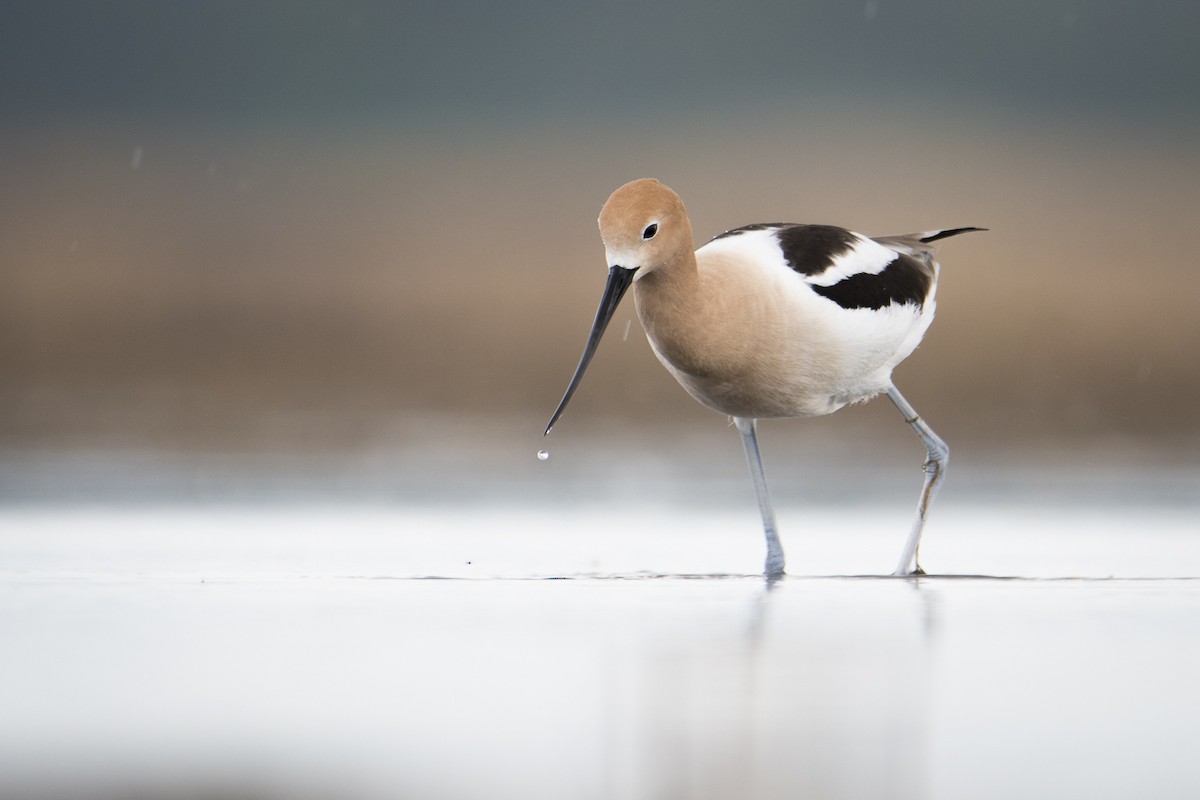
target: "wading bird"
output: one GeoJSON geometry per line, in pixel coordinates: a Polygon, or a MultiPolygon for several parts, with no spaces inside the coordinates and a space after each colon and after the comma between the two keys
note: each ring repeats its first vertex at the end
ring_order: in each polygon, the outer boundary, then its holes
{"type": "Polygon", "coordinates": [[[580,362],[545,431],[548,435],[576,390],[608,324],[628,288],[633,285],[637,313],[656,356],[690,395],[702,404],[732,418],[741,435],[762,516],[767,548],[765,572],[770,578],[784,574],[785,562],[756,437],[756,419],[820,416],[885,393],[925,446],[928,456],[915,519],[894,575],[923,574],[917,554],[925,519],[945,473],[949,449],[892,384],[892,369],[915,350],[933,319],[939,267],[929,246],[940,239],[980,229],[971,227],[871,238],[834,226],[778,223],[748,225],[724,232],[694,251],[692,226],[679,195],[655,179],[639,179],[619,187],[603,206],[598,221],[609,267],[606,286],[580,362]]]}

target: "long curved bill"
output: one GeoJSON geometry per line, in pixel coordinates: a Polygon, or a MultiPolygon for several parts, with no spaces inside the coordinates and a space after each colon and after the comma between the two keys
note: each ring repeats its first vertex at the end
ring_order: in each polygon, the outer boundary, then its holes
{"type": "Polygon", "coordinates": [[[637,268],[627,268],[619,266],[612,266],[609,271],[605,289],[581,358],[569,385],[545,430],[545,434],[549,433],[564,411],[580,382],[614,313],[633,280],[637,268]]]}

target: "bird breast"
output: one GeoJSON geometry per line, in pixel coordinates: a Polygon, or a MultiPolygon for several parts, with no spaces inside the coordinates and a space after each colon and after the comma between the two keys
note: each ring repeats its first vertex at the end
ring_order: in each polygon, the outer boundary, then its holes
{"type": "Polygon", "coordinates": [[[821,375],[828,371],[808,330],[802,309],[794,308],[787,292],[768,276],[755,273],[753,267],[726,269],[708,267],[679,274],[649,273],[634,284],[637,312],[657,357],[687,391],[702,404],[728,415],[748,417],[802,416],[833,411],[820,396],[821,375]]]}

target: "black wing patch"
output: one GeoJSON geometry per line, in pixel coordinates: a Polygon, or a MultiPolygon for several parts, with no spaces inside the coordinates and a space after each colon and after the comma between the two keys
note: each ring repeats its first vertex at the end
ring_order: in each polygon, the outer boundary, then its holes
{"type": "MultiPolygon", "coordinates": [[[[813,291],[847,309],[880,309],[892,304],[912,304],[921,309],[931,288],[933,276],[930,268],[911,256],[896,252],[895,257],[878,273],[857,273],[827,287],[809,283],[813,291]]],[[[819,276],[828,271],[840,257],[850,253],[861,241],[847,229],[829,225],[786,223],[757,223],[729,230],[715,237],[712,241],[749,232],[769,230],[773,232],[788,266],[805,277],[819,276]]],[[[967,228],[940,232],[930,237],[930,241],[973,230],[967,228]]]]}
{"type": "Polygon", "coordinates": [[[784,258],[789,267],[804,276],[819,275],[833,265],[835,259],[851,250],[858,241],[852,233],[842,228],[827,225],[788,223],[757,223],[736,228],[714,237],[713,241],[747,232],[769,230],[774,232],[784,258]]]}
{"type": "Polygon", "coordinates": [[[851,251],[858,241],[853,234],[842,228],[825,225],[795,224],[781,229],[776,234],[785,262],[794,270],[805,276],[822,274],[829,269],[837,258],[851,251]]]}
{"type": "Polygon", "coordinates": [[[835,302],[846,309],[880,309],[891,304],[912,304],[921,309],[931,287],[932,275],[927,267],[912,257],[904,254],[897,254],[896,260],[891,261],[879,274],[859,273],[848,277],[830,286],[811,285],[813,291],[835,302]]]}

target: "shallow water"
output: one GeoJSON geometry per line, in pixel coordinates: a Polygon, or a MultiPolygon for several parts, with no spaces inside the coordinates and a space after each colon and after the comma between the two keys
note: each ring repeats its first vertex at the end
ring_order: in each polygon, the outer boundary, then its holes
{"type": "Polygon", "coordinates": [[[29,508],[0,510],[0,797],[230,796],[235,797],[475,797],[720,798],[1193,797],[1200,789],[1200,771],[1191,752],[1200,730],[1200,549],[1192,508],[1095,509],[956,506],[939,507],[922,552],[930,578],[885,579],[904,537],[908,509],[780,510],[791,575],[771,585],[756,575],[763,553],[753,509],[687,511],[666,507],[520,509],[348,506],[29,508]]]}

